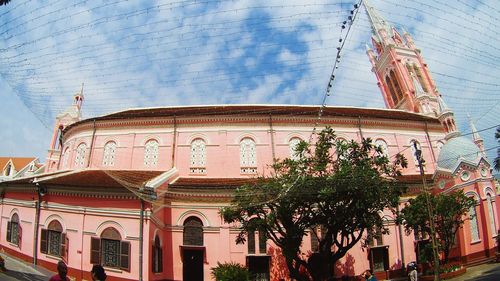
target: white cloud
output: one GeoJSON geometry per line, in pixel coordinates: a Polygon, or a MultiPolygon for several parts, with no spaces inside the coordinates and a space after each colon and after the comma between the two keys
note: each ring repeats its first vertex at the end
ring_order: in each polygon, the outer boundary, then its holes
{"type": "MultiPolygon", "coordinates": [[[[282,103],[317,104],[321,102],[334,63],[341,23],[348,15],[350,6],[344,1],[305,1],[294,0],[183,2],[160,1],[153,6],[149,1],[87,2],[75,5],[72,1],[61,1],[52,6],[33,0],[24,8],[7,11],[0,32],[5,40],[0,40],[0,74],[36,115],[51,126],[55,114],[71,103],[72,96],[84,81],[86,98],[84,108],[84,117],[137,106],[222,103],[282,103]]],[[[381,0],[371,2],[387,20],[410,30],[449,106],[453,108],[463,131],[468,131],[465,120],[468,111],[476,121],[479,129],[497,125],[500,108],[499,83],[496,78],[500,76],[499,21],[492,7],[496,7],[496,1],[466,2],[453,5],[443,1],[418,0],[414,1],[381,0]]],[[[384,107],[383,102],[363,46],[370,41],[370,30],[366,16],[361,11],[343,51],[331,97],[326,101],[333,105],[384,107]]],[[[493,130],[482,132],[487,147],[494,147],[493,130]]],[[[14,95],[8,88],[4,94],[14,95]]],[[[7,108],[6,114],[16,113],[7,108]]]]}

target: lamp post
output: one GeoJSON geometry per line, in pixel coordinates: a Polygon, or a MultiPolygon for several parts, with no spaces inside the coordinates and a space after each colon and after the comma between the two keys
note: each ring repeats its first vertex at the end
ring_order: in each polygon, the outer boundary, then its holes
{"type": "Polygon", "coordinates": [[[143,256],[144,238],[143,234],[144,230],[144,218],[145,206],[145,202],[144,198],[147,198],[147,200],[153,200],[153,201],[157,199],[157,195],[155,189],[148,186],[143,186],[139,191],[140,196],[139,197],[141,205],[140,214],[139,229],[140,227],[139,238],[139,281],[143,281],[143,256]]]}
{"type": "Polygon", "coordinates": [[[35,202],[35,218],[34,233],[33,254],[33,264],[36,268],[37,264],[37,262],[38,256],[37,258],[38,248],[38,234],[39,226],[40,214],[40,210],[42,198],[47,192],[47,188],[45,186],[41,186],[39,183],[35,183],[37,195],[37,199],[35,202]]]}
{"type": "Polygon", "coordinates": [[[434,267],[434,281],[440,281],[439,270],[440,263],[439,259],[438,248],[436,239],[434,210],[430,201],[430,194],[427,187],[423,165],[425,161],[422,157],[422,151],[417,147],[417,143],[413,141],[413,145],[415,149],[415,155],[418,162],[421,177],[422,177],[424,195],[426,199],[427,210],[429,218],[430,237],[431,239],[433,253],[434,267]]]}

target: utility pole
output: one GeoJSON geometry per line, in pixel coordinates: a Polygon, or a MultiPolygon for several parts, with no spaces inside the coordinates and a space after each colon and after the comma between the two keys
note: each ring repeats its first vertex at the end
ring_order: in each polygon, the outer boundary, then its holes
{"type": "Polygon", "coordinates": [[[421,177],[422,177],[424,195],[426,199],[427,210],[429,218],[429,224],[432,247],[433,252],[434,268],[434,281],[440,281],[439,271],[440,263],[439,259],[438,248],[436,239],[434,210],[430,201],[430,195],[429,191],[427,187],[423,165],[425,161],[422,157],[422,151],[417,147],[417,143],[413,141],[413,145],[415,149],[415,155],[417,159],[419,167],[421,177]]]}

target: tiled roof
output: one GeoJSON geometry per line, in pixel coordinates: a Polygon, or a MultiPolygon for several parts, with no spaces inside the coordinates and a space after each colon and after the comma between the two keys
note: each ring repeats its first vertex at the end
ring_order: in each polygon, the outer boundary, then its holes
{"type": "Polygon", "coordinates": [[[169,185],[170,188],[196,189],[202,189],[225,188],[233,188],[241,186],[245,184],[249,184],[256,183],[258,179],[252,178],[201,178],[185,177],[181,177],[169,185]]]}
{"type": "Polygon", "coordinates": [[[48,185],[62,185],[67,186],[90,187],[121,187],[125,186],[131,188],[139,188],[146,182],[156,177],[162,173],[161,171],[140,171],[118,170],[80,170],[43,178],[39,176],[37,182],[48,185]]]}
{"type": "MultiPolygon", "coordinates": [[[[406,174],[408,175],[403,175],[397,178],[398,182],[405,183],[415,183],[419,184],[422,183],[422,176],[419,174],[406,174]]],[[[432,176],[433,178],[433,174],[425,174],[425,178],[428,184],[429,183],[433,181],[432,176]]]]}
{"type": "MultiPolygon", "coordinates": [[[[185,117],[208,116],[269,116],[269,114],[275,115],[294,116],[302,116],[306,117],[317,116],[320,106],[288,105],[207,105],[205,106],[177,106],[167,107],[130,109],[90,119],[83,120],[75,123],[67,127],[66,130],[78,125],[90,122],[104,120],[111,120],[137,118],[164,117],[185,117]]],[[[438,119],[420,114],[408,112],[403,110],[355,107],[340,107],[328,106],[324,108],[322,117],[336,117],[340,116],[353,117],[370,118],[393,119],[415,121],[423,121],[439,123],[438,119]]]]}
{"type": "Polygon", "coordinates": [[[6,168],[5,167],[5,165],[12,159],[13,164],[15,169],[18,171],[20,170],[37,158],[33,157],[0,157],[0,169],[6,168]]]}

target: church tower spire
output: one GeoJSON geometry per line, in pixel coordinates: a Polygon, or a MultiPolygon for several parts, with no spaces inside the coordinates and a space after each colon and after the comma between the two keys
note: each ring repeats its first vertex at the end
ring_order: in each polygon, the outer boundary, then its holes
{"type": "Polygon", "coordinates": [[[83,94],[83,84],[82,82],[81,90],[74,95],[73,104],[64,111],[57,115],[52,137],[51,143],[48,151],[48,155],[46,161],[46,172],[50,172],[55,171],[59,168],[59,164],[62,156],[63,156],[62,137],[63,130],[69,125],[81,120],[81,109],[84,97],[83,94]]]}
{"type": "Polygon", "coordinates": [[[371,41],[373,49],[367,47],[367,54],[372,65],[372,71],[376,76],[378,85],[382,93],[387,108],[398,109],[422,114],[439,118],[447,134],[447,139],[459,134],[456,127],[453,113],[444,103],[437,89],[419,49],[417,49],[410,34],[403,30],[402,34],[384,19],[367,0],[363,0],[363,4],[372,29],[371,41]]]}
{"type": "Polygon", "coordinates": [[[372,71],[377,75],[379,85],[387,107],[421,113],[433,116],[437,116],[439,112],[437,98],[439,94],[419,50],[415,46],[411,37],[406,31],[402,34],[392,26],[371,6],[367,0],[363,1],[367,16],[370,22],[372,31],[372,42],[373,50],[369,49],[367,52],[373,67],[372,71]]]}
{"type": "Polygon", "coordinates": [[[480,135],[479,134],[475,125],[472,119],[468,113],[468,116],[470,127],[471,130],[474,143],[477,145],[483,155],[485,154],[484,146],[484,142],[480,135]]]}

